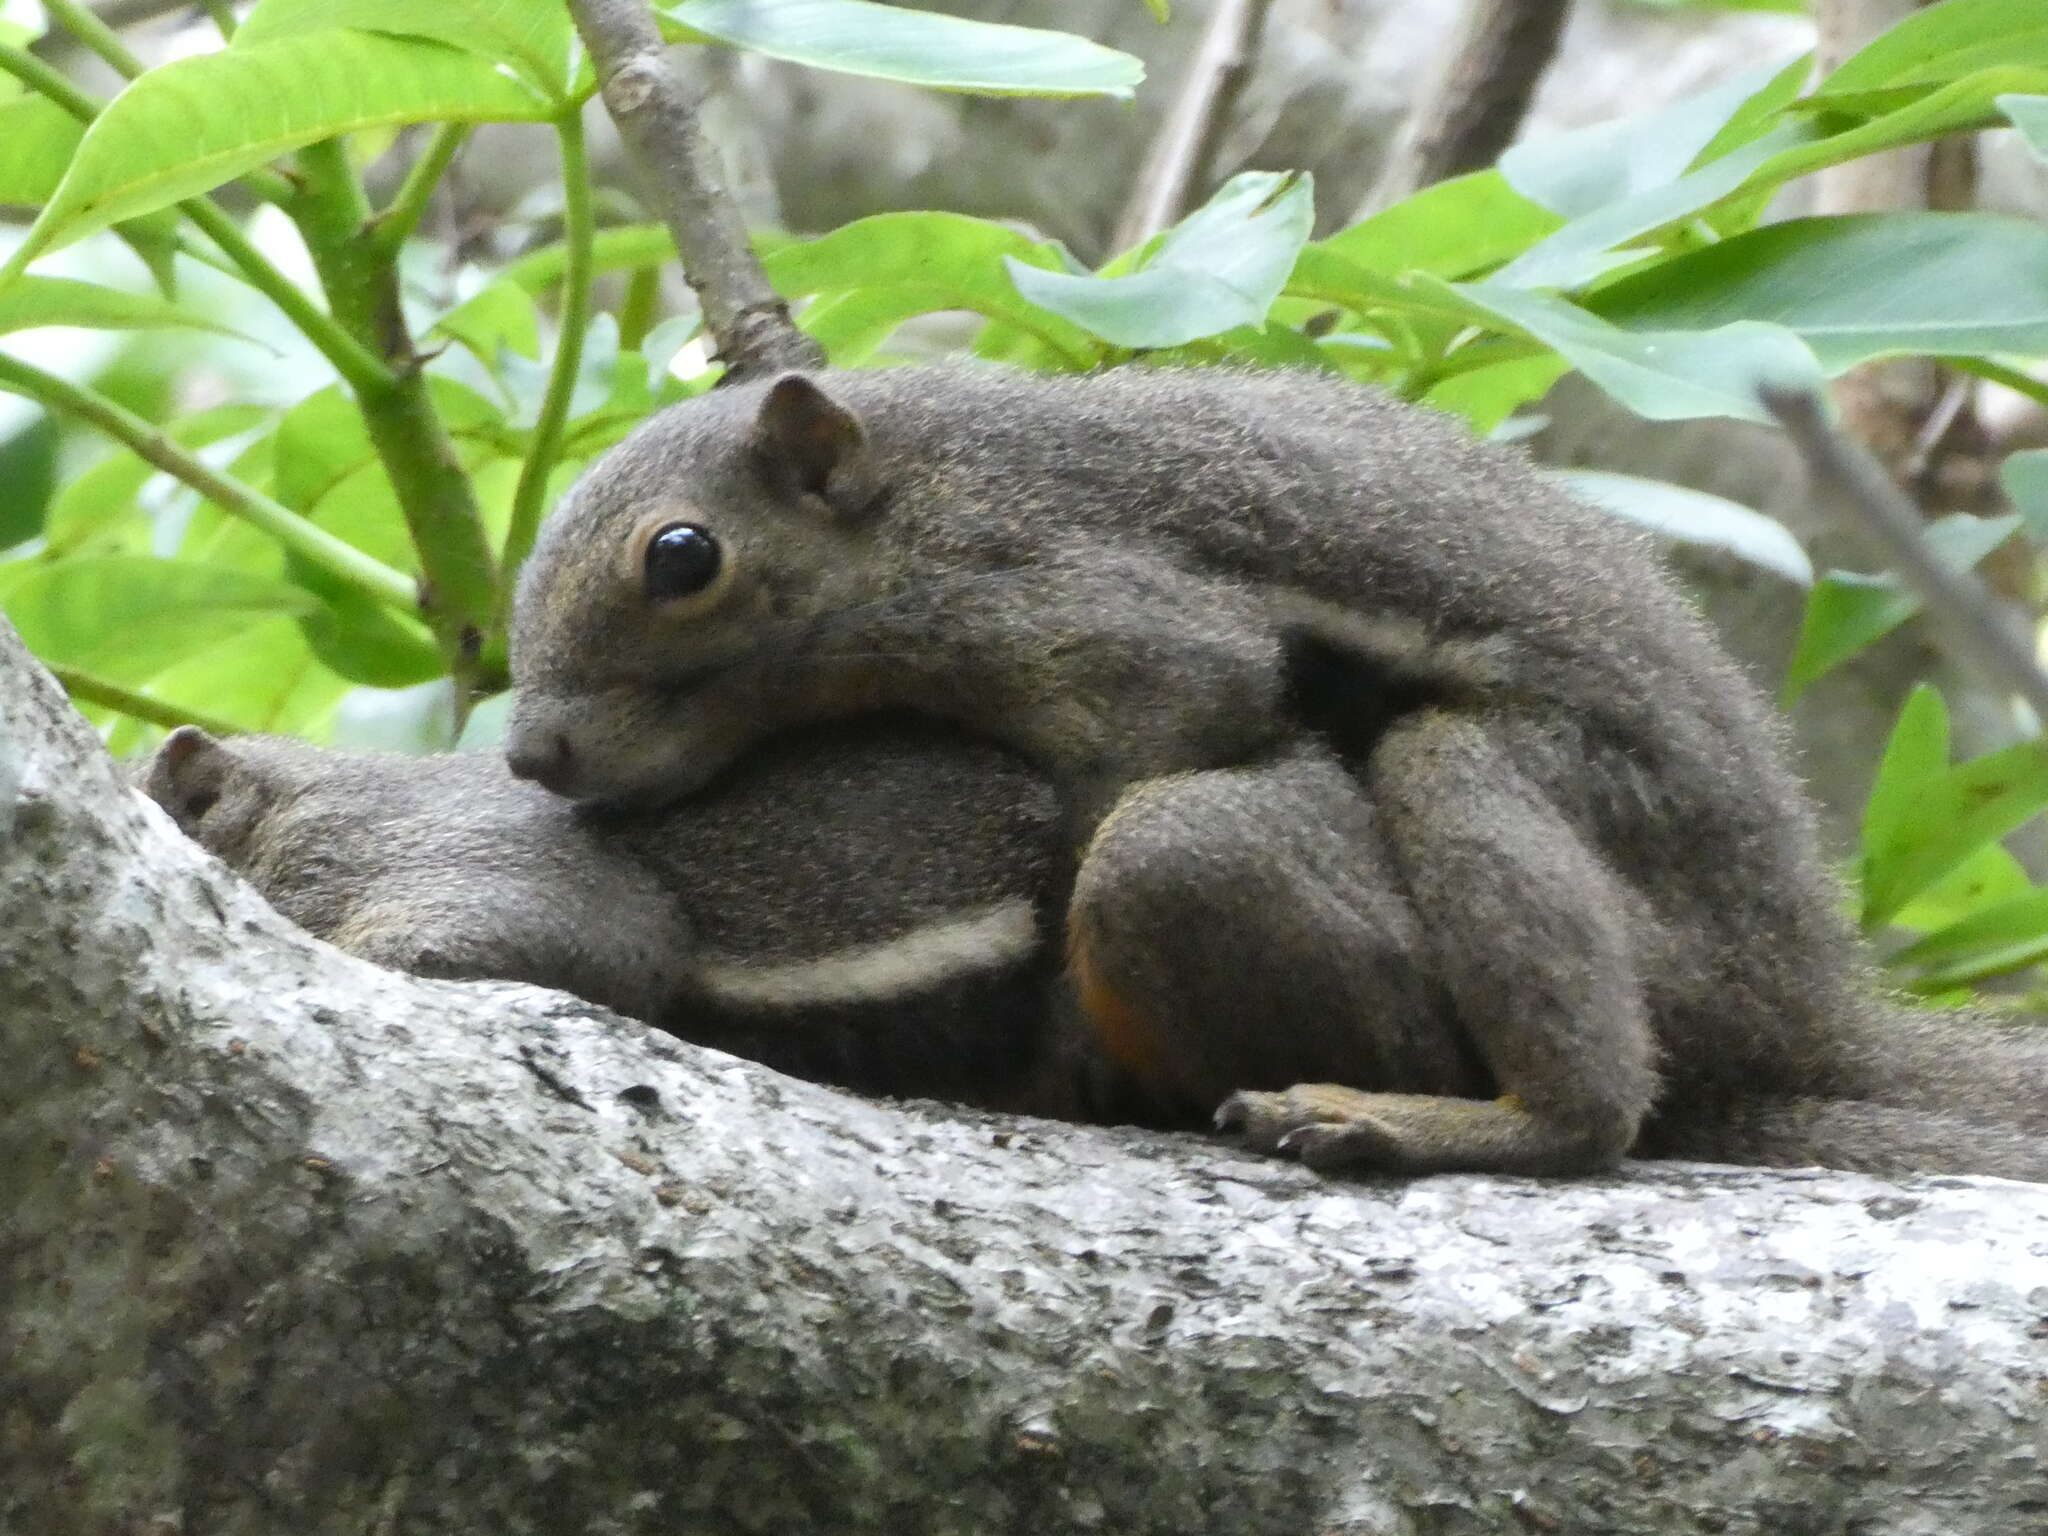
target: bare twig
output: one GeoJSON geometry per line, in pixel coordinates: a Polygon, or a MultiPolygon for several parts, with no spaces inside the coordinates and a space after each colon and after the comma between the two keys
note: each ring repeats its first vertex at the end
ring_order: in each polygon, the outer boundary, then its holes
{"type": "Polygon", "coordinates": [[[1251,66],[1271,0],[1215,0],[1208,23],[1191,56],[1179,90],[1165,114],[1112,239],[1112,250],[1131,250],[1175,222],[1187,210],[1193,195],[1213,174],[1218,145],[1251,66]]]}
{"type": "Polygon", "coordinates": [[[706,325],[732,378],[745,377],[787,368],[823,366],[822,349],[794,325],[786,306],[773,290],[751,248],[738,207],[725,184],[714,148],[703,133],[694,96],[668,60],[648,0],[570,0],[570,11],[595,64],[607,108],[624,142],[643,172],[650,201],[674,237],[686,275],[699,298],[706,325]]]}
{"type": "Polygon", "coordinates": [[[1993,598],[1971,573],[1943,565],[1926,547],[1922,515],[1875,459],[1848,436],[1828,426],[1819,397],[1805,391],[1766,390],[1763,401],[1796,445],[1805,463],[1815,498],[1829,503],[1873,540],[1918,595],[1962,656],[1997,688],[2023,698],[2041,724],[2048,725],[2048,678],[2019,639],[2001,622],[1993,598]]]}
{"type": "Polygon", "coordinates": [[[1463,18],[1429,86],[1402,129],[1358,217],[1364,217],[1438,181],[1491,165],[1509,145],[1523,120],[1540,79],[1554,57],[1570,8],[1570,0],[1468,0],[1463,18]]]}

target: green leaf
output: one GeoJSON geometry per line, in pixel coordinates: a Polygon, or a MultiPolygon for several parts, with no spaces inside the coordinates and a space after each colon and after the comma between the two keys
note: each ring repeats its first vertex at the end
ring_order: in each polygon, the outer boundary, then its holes
{"type": "MultiPolygon", "coordinates": [[[[128,553],[147,553],[152,529],[139,504],[146,486],[163,472],[124,447],[72,478],[53,501],[44,531],[46,557],[54,558],[90,547],[99,553],[113,552],[107,545],[117,543],[128,553]]],[[[271,414],[263,407],[230,404],[182,418],[161,429],[172,441],[194,450],[254,430],[271,414]]]]}
{"type": "MultiPolygon", "coordinates": [[[[1788,707],[1814,682],[1920,613],[1924,601],[1893,574],[1874,576],[1832,571],[1815,586],[1808,599],[1801,634],[1781,689],[1781,702],[1788,707]]],[[[2018,528],[2020,517],[1981,518],[1966,514],[1954,514],[1927,525],[1924,540],[1936,558],[1958,570],[1974,567],[2018,528]]]]}
{"type": "Polygon", "coordinates": [[[1055,249],[993,222],[950,213],[898,213],[857,220],[815,240],[786,245],[763,258],[767,275],[780,294],[793,300],[822,295],[901,290],[905,303],[896,310],[901,316],[952,309],[969,310],[1030,332],[1069,367],[1089,367],[1102,360],[1103,346],[1080,327],[1025,301],[1003,269],[1007,259],[1034,265],[1051,265],[1059,261],[1055,249]]]}
{"type": "Polygon", "coordinates": [[[1903,813],[1891,834],[1881,842],[1867,845],[1864,860],[1864,925],[1871,929],[1886,922],[1914,897],[1959,866],[1976,851],[2016,830],[2048,803],[2048,742],[2030,741],[1975,759],[1923,782],[1903,800],[1903,813]]]}
{"type": "Polygon", "coordinates": [[[28,647],[47,661],[81,668],[118,683],[137,683],[268,618],[301,616],[314,612],[318,600],[302,589],[282,581],[202,563],[119,555],[75,558],[37,566],[6,590],[0,604],[28,647]]]}
{"type": "Polygon", "coordinates": [[[1141,60],[1069,34],[981,22],[858,0],[682,0],[657,7],[671,35],[686,41],[721,43],[812,67],[932,88],[996,95],[1128,97],[1145,76],[1141,60]]]}
{"type": "Polygon", "coordinates": [[[1136,271],[1120,277],[1077,276],[1006,260],[1012,280],[1025,297],[1120,347],[1167,349],[1242,326],[1261,324],[1287,280],[1310,233],[1313,220],[1312,182],[1306,175],[1246,171],[1228,180],[1209,201],[1166,233],[1152,256],[1136,271]]]}
{"type": "Polygon", "coordinates": [[[48,99],[33,95],[0,103],[0,144],[7,146],[0,158],[0,203],[39,208],[57,187],[85,131],[82,123],[48,99]]]}
{"type": "Polygon", "coordinates": [[[1816,101],[1911,85],[1945,84],[1998,65],[2033,64],[2048,68],[2048,12],[2035,0],[1946,0],[1909,15],[1854,54],[1821,83],[1815,95],[1816,101]]]}
{"type": "Polygon", "coordinates": [[[1918,355],[2048,354],[2048,229],[2033,221],[1981,213],[1900,212],[1797,219],[1751,231],[1614,282],[1587,302],[1591,310],[1630,330],[1706,329],[1742,321],[1764,321],[1793,330],[1806,341],[1830,376],[1879,356],[1918,355]]]}
{"type": "Polygon", "coordinates": [[[433,322],[428,332],[452,338],[467,348],[487,370],[496,371],[500,352],[506,350],[536,361],[540,355],[538,310],[529,291],[524,286],[499,278],[433,322]]]}
{"type": "Polygon", "coordinates": [[[238,27],[231,46],[238,50],[340,29],[422,38],[474,53],[517,70],[527,82],[561,104],[588,91],[582,52],[566,5],[522,0],[389,0],[262,0],[238,27]]]}
{"type": "Polygon", "coordinates": [[[2037,159],[2048,164],[2048,95],[2005,94],[1996,98],[1996,104],[2012,123],[2037,159]]]}
{"type": "MultiPolygon", "coordinates": [[[[1821,168],[1858,159],[1883,150],[1923,142],[1958,132],[1992,126],[2001,121],[1994,104],[2001,95],[2048,91],[2048,66],[2003,66],[1984,70],[1922,94],[1910,90],[1899,95],[1903,104],[1878,114],[1848,130],[1784,150],[1756,170],[1745,191],[1762,194],[1821,168]]],[[[1822,107],[1851,105],[1810,97],[1805,105],[1822,107]]]]}
{"type": "Polygon", "coordinates": [[[475,55],[431,42],[352,31],[321,33],[173,61],[139,77],[117,96],[87,130],[69,169],[27,237],[0,275],[0,287],[37,255],[115,221],[143,214],[220,185],[289,150],[360,129],[425,121],[528,121],[546,119],[555,110],[547,98],[475,55]]]}
{"type": "Polygon", "coordinates": [[[1632,257],[1614,248],[1694,214],[1745,186],[1752,172],[1784,150],[1815,137],[1815,129],[1804,123],[1787,123],[1672,182],[1647,187],[1577,218],[1494,274],[1492,283],[1533,288],[1570,288],[1580,286],[1632,257]]]}
{"type": "Polygon", "coordinates": [[[24,276],[0,293],[0,334],[45,326],[66,326],[109,330],[182,328],[205,330],[246,340],[252,339],[202,314],[155,296],[134,294],[66,278],[24,276]]]}
{"type": "Polygon", "coordinates": [[[2022,865],[2001,844],[1986,844],[1948,874],[1925,889],[1894,916],[1891,925],[1930,934],[1996,904],[2022,896],[2035,888],[2022,865]]]}
{"type": "Polygon", "coordinates": [[[347,689],[347,682],[319,663],[298,624],[282,619],[254,624],[227,641],[171,666],[150,680],[147,693],[174,705],[182,704],[250,731],[316,736],[347,689]]]}
{"type": "Polygon", "coordinates": [[[1527,335],[1555,349],[1603,390],[1647,420],[1673,420],[1716,415],[1769,422],[1756,397],[1760,383],[1817,389],[1820,375],[1812,355],[1795,335],[1778,327],[1747,322],[1704,331],[1633,332],[1620,329],[1560,298],[1494,283],[1456,285],[1421,276],[1412,280],[1418,288],[1434,290],[1465,306],[1479,323],[1527,335]]]}
{"type": "Polygon", "coordinates": [[[2005,460],[2000,471],[2001,484],[2017,509],[2031,540],[2038,546],[2048,545],[2048,448],[2011,453],[2005,460]]]}
{"type": "Polygon", "coordinates": [[[1371,271],[1396,274],[1419,270],[1444,279],[1458,279],[1489,270],[1558,231],[1564,220],[1514,190],[1498,170],[1487,170],[1437,183],[1320,242],[1316,247],[1371,271]]]}
{"type": "Polygon", "coordinates": [[[1948,771],[1951,747],[1950,719],[1944,698],[1931,684],[1919,683],[1910,691],[1886,744],[1866,804],[1859,838],[1864,852],[1898,839],[1907,827],[1912,800],[1928,785],[1948,771]]]}
{"type": "Polygon", "coordinates": [[[1812,563],[1796,538],[1780,523],[1732,500],[1670,483],[1607,471],[1569,470],[1554,472],[1580,497],[1662,535],[1703,547],[1719,549],[1803,586],[1812,585],[1812,563]]]}
{"type": "Polygon", "coordinates": [[[1503,361],[1463,371],[1434,384],[1422,397],[1424,404],[1462,416],[1477,434],[1491,434],[1519,407],[1542,397],[1570,368],[1564,357],[1545,348],[1532,356],[1511,357],[1503,361]]]}
{"type": "Polygon", "coordinates": [[[47,525],[57,481],[61,433],[56,421],[46,413],[30,418],[0,442],[0,485],[7,489],[0,496],[0,552],[36,537],[47,525]]]}
{"type": "Polygon", "coordinates": [[[2014,972],[2048,959],[2048,890],[2036,890],[1990,905],[1930,934],[1890,957],[1891,966],[1920,970],[1913,984],[1916,990],[1935,990],[1975,983],[2014,972]]]}
{"type": "Polygon", "coordinates": [[[1600,123],[1513,146],[1499,158],[1500,173],[1518,193],[1567,219],[1579,219],[1597,210],[1677,182],[1735,114],[1759,93],[1778,88],[1789,101],[1797,68],[1773,64],[1746,71],[1699,94],[1654,111],[1600,123]]]}

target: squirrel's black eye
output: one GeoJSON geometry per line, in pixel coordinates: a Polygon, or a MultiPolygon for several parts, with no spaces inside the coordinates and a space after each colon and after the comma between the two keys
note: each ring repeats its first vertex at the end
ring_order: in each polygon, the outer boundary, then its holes
{"type": "Polygon", "coordinates": [[[644,555],[646,595],[653,601],[666,601],[694,595],[707,589],[720,573],[723,557],[718,540],[707,530],[694,524],[676,523],[659,529],[648,541],[644,555]]]}

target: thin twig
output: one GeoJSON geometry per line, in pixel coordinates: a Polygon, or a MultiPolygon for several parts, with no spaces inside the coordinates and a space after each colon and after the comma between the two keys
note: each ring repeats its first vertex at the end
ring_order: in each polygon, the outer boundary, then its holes
{"type": "Polygon", "coordinates": [[[418,611],[418,593],[413,578],[380,562],[242,482],[212,468],[149,423],[101,393],[0,353],[0,387],[76,416],[133,450],[140,458],[175,477],[224,510],[251,523],[293,553],[374,600],[411,614],[418,611]]]}
{"type": "Polygon", "coordinates": [[[1973,574],[1944,565],[1927,549],[1922,514],[1867,451],[1828,424],[1820,397],[1803,390],[1766,390],[1762,400],[1797,447],[1805,463],[1816,498],[1830,503],[1873,539],[1942,626],[1961,656],[1996,686],[2025,700],[2040,726],[2048,726],[2048,679],[2029,651],[2000,620],[1994,600],[1973,574]]]}
{"type": "Polygon", "coordinates": [[[594,62],[606,104],[621,137],[645,176],[650,201],[675,238],[686,276],[698,296],[707,327],[733,379],[789,368],[822,367],[823,350],[796,326],[752,251],[739,210],[726,186],[715,149],[703,133],[695,99],[668,58],[648,0],[569,0],[571,13],[594,62]]]}
{"type": "Polygon", "coordinates": [[[147,695],[79,669],[45,662],[46,666],[73,699],[115,711],[141,721],[170,729],[185,725],[195,725],[216,736],[240,735],[245,728],[194,709],[147,695]]]}
{"type": "Polygon", "coordinates": [[[416,229],[433,193],[457,153],[470,134],[473,124],[458,122],[441,123],[418,154],[389,205],[376,215],[369,225],[369,235],[388,252],[396,252],[416,229]]]}
{"type": "Polygon", "coordinates": [[[590,313],[593,224],[588,167],[580,112],[572,106],[558,122],[565,202],[563,240],[566,253],[555,360],[514,496],[501,558],[508,594],[513,576],[532,546],[545,508],[546,489],[556,464],[582,360],[584,336],[590,313]]]}
{"type": "Polygon", "coordinates": [[[1211,166],[1231,102],[1241,90],[1271,0],[1215,0],[1206,28],[1191,54],[1177,94],[1168,107],[1110,243],[1113,251],[1132,250],[1177,221],[1188,208],[1203,176],[1211,166]]]}
{"type": "Polygon", "coordinates": [[[1554,56],[1570,9],[1570,0],[1468,0],[1464,15],[1426,91],[1398,135],[1372,191],[1355,217],[1363,218],[1441,180],[1492,165],[1512,141],[1523,120],[1538,84],[1554,56]]]}

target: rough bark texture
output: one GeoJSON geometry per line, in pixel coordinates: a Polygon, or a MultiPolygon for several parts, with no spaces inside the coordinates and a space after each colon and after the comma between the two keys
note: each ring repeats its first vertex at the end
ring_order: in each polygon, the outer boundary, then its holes
{"type": "Polygon", "coordinates": [[[1664,1165],[1577,1183],[1465,1178],[1338,1184],[1204,1142],[863,1102],[788,1080],[529,988],[424,983],[381,972],[302,938],[120,786],[83,725],[0,625],[0,1166],[7,1168],[0,1288],[0,1530],[38,1533],[1057,1532],[2019,1532],[2048,1524],[2048,1189],[1948,1178],[1907,1183],[1664,1165]]]}
{"type": "Polygon", "coordinates": [[[696,95],[667,56],[648,0],[571,0],[570,10],[599,77],[604,102],[622,140],[642,170],[647,201],[674,236],[686,276],[700,301],[705,325],[735,379],[785,368],[822,366],[823,355],[816,342],[796,328],[786,306],[775,293],[751,248],[740,209],[727,189],[717,153],[703,132],[696,95]]]}

